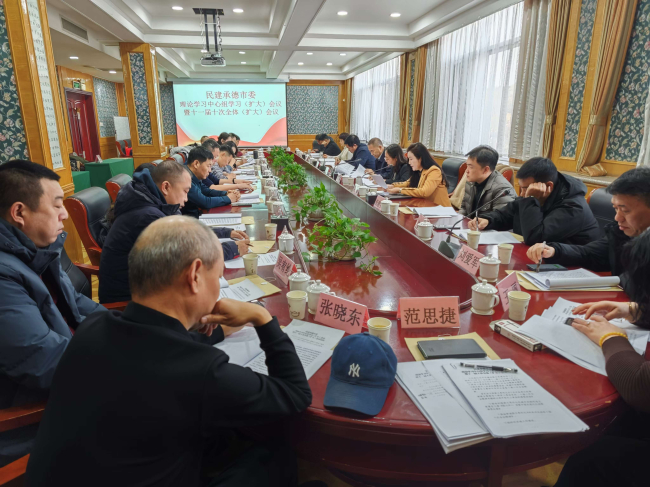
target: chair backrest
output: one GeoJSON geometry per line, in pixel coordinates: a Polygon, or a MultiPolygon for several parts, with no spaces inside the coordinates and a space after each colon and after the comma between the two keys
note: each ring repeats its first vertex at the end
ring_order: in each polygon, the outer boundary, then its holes
{"type": "Polygon", "coordinates": [[[124,139],[124,143],[126,144],[126,147],[131,148],[132,148],[131,141],[131,139],[124,139]]]}
{"type": "Polygon", "coordinates": [[[61,266],[70,279],[75,289],[80,293],[91,299],[92,299],[92,291],[91,284],[81,270],[77,266],[72,263],[64,248],[61,254],[61,266]]]}
{"type": "Polygon", "coordinates": [[[123,141],[116,140],[115,143],[118,150],[118,155],[121,157],[125,157],[126,155],[124,149],[124,145],[123,141]]]}
{"type": "Polygon", "coordinates": [[[101,248],[99,235],[103,227],[101,223],[111,205],[111,199],[107,191],[99,187],[90,187],[72,195],[64,200],[64,204],[72,219],[88,255],[93,265],[99,265],[101,253],[101,248]]]}
{"type": "Polygon", "coordinates": [[[447,179],[448,185],[447,189],[448,193],[452,193],[456,187],[459,180],[462,178],[461,169],[464,165],[466,170],[465,159],[455,157],[451,157],[444,160],[442,166],[442,171],[447,179]]]}
{"type": "Polygon", "coordinates": [[[512,180],[514,173],[513,169],[509,168],[505,168],[501,173],[502,176],[512,184],[512,180]]]}
{"type": "Polygon", "coordinates": [[[612,195],[608,194],[604,188],[598,188],[591,191],[588,196],[587,199],[589,206],[599,225],[602,229],[607,225],[615,221],[615,214],[616,214],[611,201],[612,195]]]}
{"type": "Polygon", "coordinates": [[[108,192],[112,202],[115,202],[120,189],[131,181],[132,181],[132,177],[126,174],[119,174],[109,179],[106,183],[106,188],[108,192]]]}
{"type": "Polygon", "coordinates": [[[182,153],[177,153],[172,155],[171,154],[170,158],[181,164],[184,164],[185,160],[182,153]]]}

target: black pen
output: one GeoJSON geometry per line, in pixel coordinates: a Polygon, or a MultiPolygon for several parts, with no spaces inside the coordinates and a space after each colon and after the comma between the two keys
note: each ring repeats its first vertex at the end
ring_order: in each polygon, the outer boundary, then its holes
{"type": "Polygon", "coordinates": [[[460,363],[461,366],[470,368],[479,369],[485,369],[504,372],[510,372],[514,373],[518,372],[518,369],[509,368],[507,367],[487,365],[472,364],[464,363],[460,363]]]}
{"type": "Polygon", "coordinates": [[[539,273],[540,271],[540,267],[542,263],[543,257],[543,252],[545,248],[546,244],[546,241],[544,241],[542,245],[542,250],[539,261],[536,268],[536,272],[539,273]]]}

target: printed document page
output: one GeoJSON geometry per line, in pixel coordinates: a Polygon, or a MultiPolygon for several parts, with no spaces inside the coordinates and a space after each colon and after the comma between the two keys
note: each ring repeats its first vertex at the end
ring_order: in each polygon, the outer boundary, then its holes
{"type": "MultiPolygon", "coordinates": [[[[278,259],[279,251],[275,251],[265,254],[258,254],[258,266],[276,265],[278,259]]],[[[244,262],[242,257],[237,258],[232,260],[225,261],[225,267],[229,269],[244,269],[244,262]]]]}
{"type": "Polygon", "coordinates": [[[574,270],[543,272],[521,272],[521,275],[530,281],[539,288],[546,291],[551,290],[578,288],[612,287],[618,285],[620,281],[619,277],[613,276],[601,277],[583,268],[574,270]]]}
{"type": "Polygon", "coordinates": [[[423,215],[429,217],[442,217],[457,216],[456,211],[451,207],[436,206],[434,207],[408,207],[410,210],[419,215],[423,215]]]}
{"type": "MultiPolygon", "coordinates": [[[[487,245],[507,243],[510,244],[517,244],[521,243],[509,232],[505,231],[500,232],[496,231],[482,231],[480,236],[479,243],[487,245]]],[[[467,235],[468,229],[456,229],[452,232],[462,239],[467,241],[467,235]]]]}
{"type": "Polygon", "coordinates": [[[199,220],[209,226],[214,225],[226,225],[237,224],[241,223],[242,215],[230,216],[221,216],[214,214],[204,214],[199,216],[199,220]]]}
{"type": "Polygon", "coordinates": [[[248,302],[263,297],[265,293],[256,285],[251,281],[247,279],[228,287],[220,289],[220,299],[224,298],[228,298],[244,302],[248,302]]]}

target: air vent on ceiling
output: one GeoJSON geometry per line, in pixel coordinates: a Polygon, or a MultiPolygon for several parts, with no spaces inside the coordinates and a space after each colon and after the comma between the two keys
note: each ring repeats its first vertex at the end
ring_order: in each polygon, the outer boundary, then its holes
{"type": "Polygon", "coordinates": [[[88,41],[88,31],[83,28],[77,25],[62,17],[61,16],[62,29],[79,37],[87,41],[88,41]]]}
{"type": "Polygon", "coordinates": [[[122,72],[122,69],[120,68],[104,68],[93,66],[88,65],[84,65],[83,67],[97,70],[107,72],[113,71],[122,72]]]}

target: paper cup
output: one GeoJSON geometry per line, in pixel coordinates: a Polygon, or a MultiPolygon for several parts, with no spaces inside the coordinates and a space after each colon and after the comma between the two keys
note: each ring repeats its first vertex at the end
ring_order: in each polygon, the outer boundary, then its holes
{"type": "Polygon", "coordinates": [[[425,239],[429,239],[432,238],[433,230],[433,225],[429,223],[428,225],[420,224],[416,224],[415,228],[416,234],[419,238],[425,239]]]}
{"type": "Polygon", "coordinates": [[[361,176],[356,178],[356,184],[361,186],[361,185],[365,184],[363,182],[363,177],[361,176]]]}
{"type": "Polygon", "coordinates": [[[257,273],[258,260],[259,258],[257,254],[251,254],[247,254],[242,257],[244,262],[245,274],[248,275],[256,275],[257,273]]]}
{"type": "Polygon", "coordinates": [[[286,294],[289,306],[289,313],[292,319],[296,319],[300,320],[304,319],[305,315],[305,310],[307,302],[307,291],[291,291],[286,294]]]}
{"type": "Polygon", "coordinates": [[[390,216],[396,216],[398,215],[399,203],[395,202],[391,202],[389,208],[390,216]]]}
{"type": "Polygon", "coordinates": [[[360,186],[358,189],[358,194],[360,197],[364,197],[366,196],[368,192],[368,188],[365,186],[360,186]]]}
{"type": "Polygon", "coordinates": [[[385,214],[388,214],[390,210],[390,207],[391,201],[387,199],[381,201],[381,212],[385,214]]]}
{"type": "Polygon", "coordinates": [[[270,241],[274,241],[276,240],[277,230],[277,224],[275,223],[267,223],[269,224],[265,224],[266,235],[266,239],[270,241]]]}
{"type": "Polygon", "coordinates": [[[498,245],[498,257],[502,264],[510,264],[511,257],[513,250],[514,246],[511,244],[507,244],[503,243],[498,245]]]}
{"type": "Polygon", "coordinates": [[[475,250],[477,250],[479,244],[480,238],[480,231],[473,230],[469,230],[467,234],[467,245],[471,248],[475,250]]]}
{"type": "Polygon", "coordinates": [[[375,317],[368,320],[367,324],[369,332],[369,334],[377,337],[389,344],[390,331],[392,326],[392,322],[388,319],[379,317],[375,317]]]}
{"type": "Polygon", "coordinates": [[[523,321],[525,320],[531,297],[529,293],[518,291],[508,291],[509,307],[509,319],[516,321],[523,321]]]}

